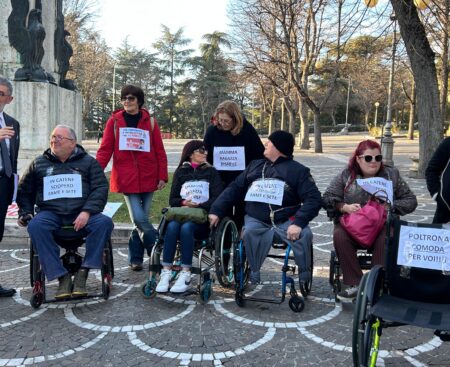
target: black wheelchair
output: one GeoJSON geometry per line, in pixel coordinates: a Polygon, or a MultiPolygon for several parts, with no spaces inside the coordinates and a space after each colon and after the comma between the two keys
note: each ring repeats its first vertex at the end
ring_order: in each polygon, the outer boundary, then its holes
{"type": "MultiPolygon", "coordinates": [[[[329,283],[333,291],[336,301],[339,302],[337,295],[342,289],[342,281],[341,283],[342,272],[339,260],[335,250],[331,250],[330,258],[329,263],[329,283]]],[[[361,248],[357,250],[357,256],[360,267],[363,271],[371,269],[372,265],[372,254],[370,250],[361,247],[361,248]]],[[[327,217],[328,215],[329,220],[334,222],[337,221],[337,215],[336,210],[332,207],[326,207],[327,217]]]]}
{"type": "MultiPolygon", "coordinates": [[[[109,298],[114,271],[112,248],[111,240],[109,238],[104,245],[103,258],[101,270],[102,291],[98,294],[89,294],[85,296],[69,297],[67,298],[47,300],[46,295],[45,275],[41,268],[38,254],[30,240],[30,281],[32,289],[32,294],[30,303],[33,308],[38,308],[44,303],[65,301],[74,299],[95,298],[101,297],[105,300],[109,298]]],[[[80,269],[83,259],[82,255],[78,252],[78,248],[82,246],[85,242],[87,234],[86,230],[75,231],[72,226],[63,226],[53,234],[55,241],[61,248],[65,249],[65,253],[61,257],[62,264],[72,276],[80,269]]]]}
{"type": "Polygon", "coordinates": [[[389,327],[405,325],[410,325],[435,330],[435,334],[445,341],[450,341],[450,272],[450,251],[447,244],[450,240],[449,229],[443,230],[445,225],[437,225],[406,222],[389,215],[387,224],[386,241],[385,264],[384,268],[378,265],[365,274],[360,283],[354,312],[352,336],[352,353],[354,366],[375,366],[377,359],[382,330],[389,327]],[[428,230],[429,238],[419,237],[428,230]],[[421,256],[428,261],[420,263],[421,256]],[[437,245],[437,240],[445,245],[437,245]],[[438,271],[437,264],[442,268],[438,271]]]}
{"type": "MultiPolygon", "coordinates": [[[[185,296],[197,294],[200,303],[207,303],[211,297],[213,292],[212,285],[216,278],[221,286],[228,288],[234,284],[233,253],[233,243],[237,242],[239,235],[237,228],[233,220],[228,217],[223,218],[215,229],[211,230],[209,237],[202,239],[195,239],[194,248],[194,257],[198,260],[192,264],[191,273],[197,276],[197,289],[191,288],[180,295],[185,296]]],[[[157,237],[150,256],[149,263],[149,274],[146,282],[142,285],[141,290],[145,298],[153,298],[156,294],[157,278],[162,270],[161,259],[164,243],[164,238],[167,222],[164,215],[167,209],[163,209],[162,213],[163,215],[157,229],[157,237]]],[[[181,270],[181,266],[179,246],[178,246],[172,268],[172,277],[171,281],[175,280],[181,270]]]]}
{"type": "Polygon", "coordinates": [[[291,254],[292,247],[290,241],[284,241],[275,233],[272,249],[279,250],[285,250],[284,254],[280,254],[268,253],[267,258],[283,259],[281,282],[281,296],[278,298],[266,298],[250,296],[245,294],[247,284],[250,271],[246,257],[244,244],[242,239],[234,244],[234,264],[235,286],[235,302],[240,307],[244,307],[247,301],[259,302],[276,304],[280,304],[285,301],[288,284],[290,293],[289,306],[293,312],[299,312],[303,311],[305,304],[304,300],[310,292],[312,285],[313,263],[313,246],[310,247],[310,269],[311,279],[307,282],[300,282],[299,287],[301,295],[299,295],[295,288],[294,279],[286,273],[291,272],[294,276],[296,269],[296,265],[290,265],[288,261],[296,259],[291,254]]]}

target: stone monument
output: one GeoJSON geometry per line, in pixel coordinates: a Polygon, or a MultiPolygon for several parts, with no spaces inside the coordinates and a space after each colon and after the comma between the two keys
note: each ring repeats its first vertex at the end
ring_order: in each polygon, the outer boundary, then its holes
{"type": "Polygon", "coordinates": [[[21,172],[31,159],[48,147],[50,133],[57,124],[63,124],[73,127],[81,141],[82,134],[82,99],[73,82],[65,78],[69,67],[69,60],[73,53],[72,49],[66,38],[69,34],[64,28],[64,18],[62,8],[62,0],[0,0],[0,74],[4,75],[13,81],[14,93],[14,101],[4,109],[21,123],[21,144],[19,156],[19,171],[21,172]]]}

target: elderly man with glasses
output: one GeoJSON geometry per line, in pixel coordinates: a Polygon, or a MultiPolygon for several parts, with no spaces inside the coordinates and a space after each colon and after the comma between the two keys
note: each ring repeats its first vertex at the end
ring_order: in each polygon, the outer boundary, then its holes
{"type": "MultiPolygon", "coordinates": [[[[0,242],[2,241],[4,230],[4,225],[7,209],[13,197],[14,187],[14,176],[17,172],[17,162],[20,139],[19,135],[20,131],[20,126],[18,122],[10,116],[3,112],[4,107],[12,102],[13,98],[12,94],[13,90],[11,82],[0,74],[0,242]]],[[[0,297],[8,297],[15,294],[15,290],[4,288],[0,285],[0,297]]]]}
{"type": "Polygon", "coordinates": [[[96,160],[87,153],[82,146],[77,144],[77,138],[75,132],[69,127],[62,125],[57,125],[50,136],[50,147],[41,155],[34,159],[21,179],[18,192],[19,220],[19,225],[25,226],[29,219],[28,230],[33,244],[39,255],[42,268],[48,280],[58,279],[60,283],[55,298],[66,298],[72,296],[87,296],[86,281],[90,268],[101,269],[104,244],[110,237],[113,227],[112,220],[101,213],[106,205],[108,192],[108,184],[102,169],[96,160]],[[86,252],[80,269],[75,275],[73,282],[71,276],[60,260],[60,250],[53,237],[53,232],[63,226],[72,225],[75,231],[86,230],[86,252]]]}

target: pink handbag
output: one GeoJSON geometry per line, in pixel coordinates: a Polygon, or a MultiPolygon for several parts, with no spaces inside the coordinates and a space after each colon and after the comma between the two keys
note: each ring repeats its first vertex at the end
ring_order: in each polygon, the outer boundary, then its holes
{"type": "Polygon", "coordinates": [[[350,214],[345,214],[341,216],[340,221],[341,225],[356,242],[365,248],[371,248],[376,239],[383,227],[386,221],[387,215],[386,211],[383,205],[379,203],[379,201],[375,199],[370,199],[364,207],[357,211],[350,214]]]}

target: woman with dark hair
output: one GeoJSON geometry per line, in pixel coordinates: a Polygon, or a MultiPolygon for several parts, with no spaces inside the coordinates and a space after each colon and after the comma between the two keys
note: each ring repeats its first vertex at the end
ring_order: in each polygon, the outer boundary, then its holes
{"type": "MultiPolygon", "coordinates": [[[[208,211],[212,203],[223,190],[223,185],[217,170],[206,161],[207,151],[202,141],[193,139],[184,146],[179,164],[174,174],[169,201],[170,207],[182,207],[201,208],[208,211]],[[195,187],[195,194],[191,188],[195,187]]],[[[164,238],[163,259],[162,263],[163,268],[156,291],[161,293],[169,291],[169,284],[172,274],[171,270],[176,250],[177,241],[180,240],[181,250],[181,263],[182,269],[176,282],[170,289],[174,293],[182,293],[186,291],[190,284],[192,260],[194,248],[194,239],[206,238],[209,233],[209,223],[199,224],[189,221],[182,223],[175,221],[170,221],[167,225],[164,238]]]]}
{"type": "Polygon", "coordinates": [[[168,179],[167,159],[158,124],[155,120],[143,106],[145,100],[143,90],[137,86],[127,85],[121,89],[121,101],[124,108],[114,111],[106,124],[102,141],[96,158],[104,170],[113,155],[113,161],[110,182],[110,191],[123,193],[134,228],[129,239],[129,264],[132,270],[142,270],[144,247],[149,255],[155,240],[156,232],[153,226],[149,221],[149,214],[154,191],[163,189],[168,179]]]}
{"type": "MultiPolygon", "coordinates": [[[[382,162],[381,147],[376,141],[366,140],[359,143],[349,161],[348,167],[334,178],[323,195],[324,207],[335,209],[338,214],[335,218],[333,237],[334,246],[342,268],[344,288],[337,296],[341,299],[352,299],[356,296],[359,283],[363,275],[357,257],[357,250],[361,248],[357,242],[351,238],[344,228],[339,223],[339,216],[346,213],[352,213],[361,209],[372,196],[357,184],[357,179],[365,179],[375,177],[380,177],[392,181],[393,193],[392,209],[394,214],[403,215],[413,212],[417,206],[417,199],[396,168],[385,166],[382,162]]],[[[385,228],[382,229],[372,246],[372,266],[378,264],[382,265],[384,257],[385,228]]]]}
{"type": "MultiPolygon", "coordinates": [[[[211,164],[218,170],[223,182],[227,186],[248,166],[251,161],[264,158],[264,147],[255,129],[244,117],[237,103],[228,100],[219,104],[215,112],[214,117],[215,123],[210,125],[207,130],[204,137],[204,144],[209,153],[207,160],[211,164]]],[[[235,214],[234,218],[239,228],[243,224],[244,210],[243,204],[235,207],[235,214]]]]}

